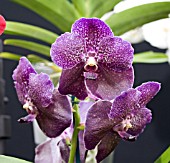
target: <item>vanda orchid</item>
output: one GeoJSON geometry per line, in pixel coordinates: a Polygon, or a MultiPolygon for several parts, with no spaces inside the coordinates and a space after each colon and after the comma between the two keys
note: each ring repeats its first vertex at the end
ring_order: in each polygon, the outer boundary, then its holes
{"type": "Polygon", "coordinates": [[[100,162],[112,152],[118,144],[121,139],[126,141],[135,140],[144,129],[146,124],[150,123],[152,116],[151,112],[145,105],[157,94],[160,89],[160,84],[157,82],[147,82],[136,88],[132,88],[134,80],[134,74],[132,64],[134,51],[130,43],[121,39],[120,37],[114,36],[109,26],[97,18],[81,18],[74,23],[70,33],[67,32],[56,39],[51,48],[51,55],[53,62],[62,68],[62,72],[59,83],[59,87],[55,88],[48,75],[43,73],[37,74],[29,61],[24,56],[20,59],[18,67],[14,71],[13,77],[18,97],[24,108],[29,115],[20,119],[19,122],[30,122],[36,119],[41,129],[49,138],[45,143],[39,145],[36,149],[35,163],[45,163],[49,161],[52,163],[71,163],[80,162],[85,163],[88,155],[88,150],[97,149],[95,158],[96,162],[100,162]],[[77,148],[79,151],[75,158],[77,148]],[[72,102],[72,108],[70,105],[72,102]],[[77,139],[79,142],[77,145],[77,139]]]}

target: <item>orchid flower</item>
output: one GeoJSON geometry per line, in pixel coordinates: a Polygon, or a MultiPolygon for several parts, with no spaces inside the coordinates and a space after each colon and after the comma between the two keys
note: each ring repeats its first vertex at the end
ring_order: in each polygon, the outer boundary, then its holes
{"type": "Polygon", "coordinates": [[[4,17],[0,15],[0,35],[3,33],[6,27],[6,23],[4,17]]]}
{"type": "Polygon", "coordinates": [[[136,139],[143,131],[146,125],[151,122],[152,115],[150,110],[146,108],[146,104],[155,96],[160,89],[160,84],[156,82],[148,82],[143,84],[135,89],[131,88],[126,91],[122,93],[114,99],[113,103],[105,100],[101,100],[92,105],[87,114],[87,117],[85,125],[85,131],[84,135],[85,147],[89,150],[94,149],[98,144],[98,152],[96,156],[97,161],[99,162],[102,160],[112,152],[120,140],[122,137],[122,139],[131,141],[136,139]]]}
{"type": "Polygon", "coordinates": [[[66,129],[61,133],[61,135],[55,138],[52,138],[41,144],[36,147],[35,154],[35,163],[49,163],[47,162],[54,163],[68,163],[69,156],[70,150],[68,144],[71,141],[73,129],[74,128],[70,127],[66,129]]]}
{"type": "Polygon", "coordinates": [[[95,18],[81,18],[74,23],[71,30],[71,34],[67,32],[59,37],[57,39],[52,45],[51,50],[51,56],[54,63],[63,68],[61,76],[59,83],[59,92],[64,95],[71,94],[82,100],[84,100],[89,94],[94,96],[100,99],[106,99],[110,100],[114,98],[123,91],[126,90],[132,86],[134,78],[132,65],[133,55],[134,50],[131,45],[127,42],[118,37],[114,36],[110,28],[104,22],[99,19],[95,18]]]}
{"type": "Polygon", "coordinates": [[[70,126],[71,122],[71,106],[67,96],[62,95],[57,91],[59,90],[54,89],[54,86],[48,75],[44,73],[37,74],[36,72],[29,61],[24,57],[22,57],[19,62],[19,64],[15,70],[14,69],[13,78],[14,82],[17,93],[19,100],[28,114],[27,116],[20,119],[19,118],[19,122],[31,122],[35,119],[36,119],[42,131],[49,137],[55,137],[60,135],[63,131],[65,129],[70,126]]]}

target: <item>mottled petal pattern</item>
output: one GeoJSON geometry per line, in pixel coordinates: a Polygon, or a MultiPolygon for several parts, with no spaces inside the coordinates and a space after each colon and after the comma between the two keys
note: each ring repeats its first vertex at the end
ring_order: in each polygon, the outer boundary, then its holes
{"type": "Polygon", "coordinates": [[[106,66],[108,63],[108,67],[114,70],[122,70],[130,68],[132,65],[132,63],[134,51],[130,43],[121,39],[120,37],[107,37],[102,40],[99,45],[99,49],[97,54],[99,59],[98,62],[106,63],[106,66]]]}
{"type": "Polygon", "coordinates": [[[30,74],[29,79],[29,93],[28,91],[29,96],[32,100],[35,105],[39,107],[47,107],[52,101],[51,99],[53,95],[54,87],[54,86],[48,75],[43,73],[39,73],[41,74],[30,74]]]}
{"type": "Polygon", "coordinates": [[[83,71],[82,63],[79,64],[74,67],[75,68],[70,69],[62,70],[62,72],[59,83],[59,87],[58,89],[60,93],[65,95],[69,94],[73,94],[72,95],[77,97],[78,99],[83,100],[88,96],[84,82],[83,71]]]}
{"type": "Polygon", "coordinates": [[[13,76],[12,75],[14,82],[17,93],[19,100],[23,105],[25,103],[24,99],[25,101],[26,96],[28,96],[28,89],[29,81],[29,77],[31,73],[36,74],[36,72],[29,61],[25,58],[27,57],[21,57],[20,62],[19,60],[19,64],[15,70],[14,69],[13,76]]]}
{"type": "Polygon", "coordinates": [[[87,88],[90,92],[92,94],[97,97],[101,99],[111,100],[113,99],[123,91],[125,91],[129,88],[132,87],[134,79],[133,70],[133,68],[132,67],[126,70],[121,72],[107,69],[107,66],[103,65],[100,64],[98,72],[99,75],[98,76],[95,80],[86,79],[85,82],[87,88]]]}
{"type": "Polygon", "coordinates": [[[145,108],[142,108],[138,110],[135,110],[131,113],[134,115],[131,120],[132,128],[131,128],[126,132],[133,136],[137,136],[142,132],[146,125],[147,124],[151,122],[152,116],[151,111],[149,109],[145,108]]]}
{"type": "Polygon", "coordinates": [[[76,34],[80,36],[86,40],[86,45],[87,51],[98,51],[98,46],[101,40],[105,37],[113,37],[113,34],[110,28],[104,22],[99,19],[95,18],[91,18],[87,19],[85,18],[81,18],[74,23],[72,27],[72,33],[76,34]]]}
{"type": "Polygon", "coordinates": [[[84,56],[85,51],[86,53],[85,44],[85,40],[79,36],[74,34],[69,33],[65,33],[58,38],[57,39],[52,45],[51,50],[51,57],[53,62],[64,69],[69,69],[73,67],[82,61],[81,57],[84,56]]]}
{"type": "Polygon", "coordinates": [[[85,125],[85,131],[84,135],[85,147],[89,150],[94,149],[95,147],[106,134],[112,127],[114,124],[112,123],[114,122],[109,120],[108,115],[110,111],[111,106],[111,102],[107,101],[101,101],[97,102],[93,105],[92,106],[89,110],[87,114],[87,119],[85,125]]]}
{"type": "Polygon", "coordinates": [[[138,103],[139,103],[139,99],[141,95],[141,93],[140,92],[132,88],[127,91],[122,93],[120,96],[116,97],[112,105],[109,116],[112,119],[118,120],[118,121],[127,116],[127,114],[129,114],[136,108],[138,103]]]}
{"type": "Polygon", "coordinates": [[[70,126],[72,119],[71,114],[71,105],[67,97],[60,94],[59,93],[56,89],[53,94],[52,101],[52,102],[48,107],[44,108],[39,107],[39,113],[37,116],[37,121],[42,131],[49,137],[56,137],[60,135],[66,128],[70,126]]]}
{"type": "Polygon", "coordinates": [[[136,89],[142,93],[141,96],[140,101],[139,103],[141,107],[143,107],[157,94],[160,89],[160,83],[156,82],[147,82],[145,83],[144,83],[140,86],[136,88],[136,89]]]}
{"type": "Polygon", "coordinates": [[[102,139],[98,146],[98,152],[96,156],[97,163],[98,162],[100,162],[110,154],[115,148],[118,144],[120,140],[120,136],[115,132],[111,131],[109,131],[102,139]]]}

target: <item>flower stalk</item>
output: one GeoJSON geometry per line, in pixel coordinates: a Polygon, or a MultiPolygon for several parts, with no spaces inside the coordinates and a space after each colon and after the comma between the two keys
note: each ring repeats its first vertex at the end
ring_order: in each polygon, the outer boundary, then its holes
{"type": "Polygon", "coordinates": [[[77,140],[79,131],[78,126],[80,126],[80,118],[78,105],[77,104],[76,105],[77,101],[75,97],[73,104],[73,108],[74,112],[73,111],[74,123],[74,130],[71,143],[71,147],[69,159],[69,163],[74,163],[75,153],[76,155],[77,144],[77,140]]]}

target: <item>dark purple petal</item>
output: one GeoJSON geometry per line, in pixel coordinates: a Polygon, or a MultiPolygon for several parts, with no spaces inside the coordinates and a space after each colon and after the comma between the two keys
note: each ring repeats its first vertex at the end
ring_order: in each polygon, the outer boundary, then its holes
{"type": "Polygon", "coordinates": [[[98,146],[98,152],[96,158],[97,162],[99,162],[106,158],[115,148],[119,142],[120,140],[120,136],[115,132],[109,131],[111,132],[107,132],[107,133],[102,139],[99,145],[98,146]]]}
{"type": "Polygon", "coordinates": [[[81,101],[79,104],[79,109],[80,119],[80,123],[85,123],[88,110],[89,110],[93,103],[94,105],[94,102],[90,101],[86,102],[88,101],[81,101]]]}
{"type": "Polygon", "coordinates": [[[141,92],[141,96],[140,101],[139,103],[141,107],[143,107],[157,94],[160,89],[161,85],[160,87],[160,83],[156,82],[149,82],[145,83],[138,87],[136,89],[141,92]]]}
{"type": "Polygon", "coordinates": [[[66,128],[70,126],[72,118],[71,110],[71,106],[67,96],[60,95],[57,91],[56,89],[53,94],[52,101],[52,102],[48,107],[44,108],[38,108],[39,113],[37,116],[37,121],[42,131],[49,137],[56,137],[60,135],[66,128]]]}
{"type": "Polygon", "coordinates": [[[134,79],[133,69],[132,67],[126,70],[122,71],[116,71],[109,69],[108,68],[108,67],[101,64],[100,64],[98,73],[98,77],[95,79],[86,79],[85,82],[86,85],[88,90],[90,91],[90,93],[97,97],[101,99],[111,100],[113,99],[123,91],[126,91],[127,89],[132,87],[134,79]]]}
{"type": "Polygon", "coordinates": [[[83,70],[83,64],[81,63],[70,69],[62,70],[62,72],[59,83],[59,87],[58,89],[60,93],[64,95],[71,94],[81,100],[83,100],[88,96],[87,93],[86,88],[84,83],[83,70]]]}
{"type": "Polygon", "coordinates": [[[134,51],[133,48],[129,42],[123,40],[119,37],[107,37],[102,40],[99,45],[98,55],[99,61],[97,62],[101,63],[100,62],[108,64],[110,68],[111,68],[114,70],[122,70],[130,68],[132,66],[133,56],[134,51]]]}
{"type": "MultiPolygon", "coordinates": [[[[69,159],[70,151],[70,149],[66,143],[66,140],[64,139],[62,139],[58,144],[60,150],[61,156],[61,157],[63,161],[62,163],[65,162],[63,163],[68,163],[69,159]]],[[[56,161],[55,163],[57,163],[56,161]]]]}
{"type": "Polygon", "coordinates": [[[14,69],[13,76],[12,75],[14,82],[17,93],[19,100],[23,105],[25,103],[24,99],[25,101],[26,96],[28,96],[28,90],[29,80],[29,76],[31,73],[36,74],[36,72],[29,61],[28,61],[26,57],[21,57],[20,62],[19,60],[19,64],[15,70],[14,69]]]}
{"type": "Polygon", "coordinates": [[[87,114],[87,117],[85,125],[84,137],[85,145],[88,150],[94,149],[95,147],[106,134],[113,126],[114,125],[112,121],[111,122],[108,116],[108,115],[110,111],[111,106],[111,102],[107,101],[101,101],[97,102],[93,105],[92,106],[89,110],[87,114]]]}
{"type": "Polygon", "coordinates": [[[141,93],[140,92],[132,88],[127,91],[122,93],[120,96],[116,97],[114,101],[113,102],[109,116],[110,118],[115,120],[116,121],[123,120],[121,119],[126,118],[127,115],[131,114],[134,109],[136,109],[137,105],[139,101],[139,99],[141,95],[141,93]]]}
{"type": "Polygon", "coordinates": [[[135,110],[131,113],[134,115],[131,120],[132,128],[129,128],[127,132],[129,134],[136,137],[142,132],[146,125],[147,124],[151,122],[152,116],[151,111],[149,109],[145,108],[142,108],[138,110],[135,110]]]}
{"type": "Polygon", "coordinates": [[[65,147],[65,149],[64,149],[66,153],[64,154],[67,154],[68,154],[69,150],[68,146],[64,143],[63,143],[61,138],[59,137],[56,138],[54,140],[54,138],[49,140],[44,143],[39,145],[39,146],[36,147],[35,154],[36,154],[35,157],[35,163],[68,163],[65,160],[65,159],[70,156],[66,156],[66,155],[63,157],[63,155],[61,154],[63,151],[63,147],[65,147]]]}
{"type": "Polygon", "coordinates": [[[52,44],[51,51],[51,57],[54,63],[63,68],[64,69],[68,69],[73,67],[82,61],[81,56],[84,56],[85,51],[86,53],[85,46],[85,41],[81,37],[74,34],[69,33],[65,33],[56,39],[56,41],[52,44]]]}
{"type": "Polygon", "coordinates": [[[72,27],[72,33],[76,34],[80,36],[86,40],[86,45],[87,51],[95,51],[97,52],[99,44],[100,41],[105,37],[113,37],[113,34],[111,30],[108,25],[103,22],[102,20],[95,18],[81,18],[74,23],[72,27]]]}
{"type": "Polygon", "coordinates": [[[27,116],[23,117],[18,120],[19,123],[26,123],[33,122],[35,120],[36,116],[36,114],[28,114],[27,116]]]}
{"type": "Polygon", "coordinates": [[[43,73],[39,73],[41,74],[30,74],[29,81],[29,93],[28,91],[29,96],[34,104],[38,107],[47,107],[52,101],[53,92],[54,90],[54,86],[48,75],[43,73]]]}

